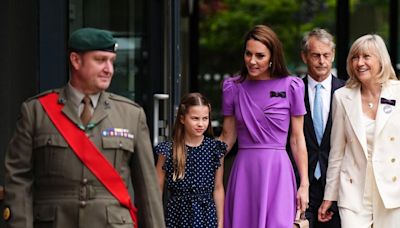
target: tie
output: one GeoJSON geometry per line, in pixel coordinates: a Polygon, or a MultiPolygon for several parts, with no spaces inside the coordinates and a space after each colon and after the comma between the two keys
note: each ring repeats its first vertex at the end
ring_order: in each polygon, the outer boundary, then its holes
{"type": "MultiPolygon", "coordinates": [[[[314,87],[316,88],[315,93],[314,103],[313,114],[313,123],[316,136],[318,143],[319,144],[320,144],[323,136],[323,130],[324,126],[323,126],[322,105],[322,101],[321,92],[322,84],[318,84],[314,87]]],[[[316,167],[314,174],[314,175],[317,180],[321,177],[321,173],[319,161],[318,160],[316,167]]]]}
{"type": "Polygon", "coordinates": [[[86,95],[83,99],[82,102],[84,103],[84,107],[82,112],[80,118],[84,126],[87,126],[92,116],[91,109],[91,101],[90,97],[86,95]]]}

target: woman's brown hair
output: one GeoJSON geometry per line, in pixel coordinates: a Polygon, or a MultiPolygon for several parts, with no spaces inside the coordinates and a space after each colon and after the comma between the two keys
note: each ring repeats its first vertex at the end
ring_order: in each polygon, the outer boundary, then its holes
{"type": "MultiPolygon", "coordinates": [[[[263,25],[257,25],[249,31],[245,36],[244,43],[244,52],[246,49],[247,41],[251,40],[255,40],[260,42],[264,44],[268,48],[271,53],[271,67],[269,68],[271,77],[275,77],[276,78],[288,76],[290,74],[286,66],[282,44],[278,38],[276,34],[270,27],[263,25]]],[[[240,72],[240,76],[239,83],[245,80],[248,74],[247,68],[244,62],[240,72]]]]}

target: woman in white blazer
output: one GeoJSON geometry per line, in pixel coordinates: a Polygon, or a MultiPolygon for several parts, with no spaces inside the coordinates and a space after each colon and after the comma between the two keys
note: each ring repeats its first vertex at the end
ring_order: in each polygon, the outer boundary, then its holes
{"type": "Polygon", "coordinates": [[[319,220],[323,222],[329,220],[333,213],[329,211],[332,201],[337,201],[343,228],[363,228],[367,227],[390,228],[400,228],[400,83],[397,79],[385,44],[381,37],[377,35],[366,35],[357,39],[353,44],[347,58],[347,70],[349,77],[345,87],[336,90],[333,100],[333,121],[331,139],[331,144],[324,197],[324,201],[319,209],[319,220]]]}

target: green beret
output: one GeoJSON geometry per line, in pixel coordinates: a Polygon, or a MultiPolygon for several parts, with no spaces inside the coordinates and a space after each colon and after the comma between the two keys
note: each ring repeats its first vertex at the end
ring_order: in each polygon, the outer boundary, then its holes
{"type": "Polygon", "coordinates": [[[93,28],[82,28],[73,32],[70,37],[68,44],[70,51],[81,52],[100,50],[103,51],[116,52],[117,47],[118,45],[116,41],[112,36],[111,32],[104,30],[93,28]]]}

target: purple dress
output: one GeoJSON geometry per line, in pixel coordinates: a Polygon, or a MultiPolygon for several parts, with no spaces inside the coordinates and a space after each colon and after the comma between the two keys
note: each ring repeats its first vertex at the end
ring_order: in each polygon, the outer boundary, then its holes
{"type": "Polygon", "coordinates": [[[266,80],[246,80],[241,83],[236,83],[237,77],[225,80],[223,86],[223,116],[230,116],[235,115],[239,149],[232,168],[227,189],[224,212],[224,227],[229,228],[233,227],[266,228],[292,228],[296,209],[296,185],[292,165],[285,149],[290,120],[290,116],[300,116],[306,113],[304,103],[304,84],[300,78],[289,76],[288,77],[266,80]]]}

